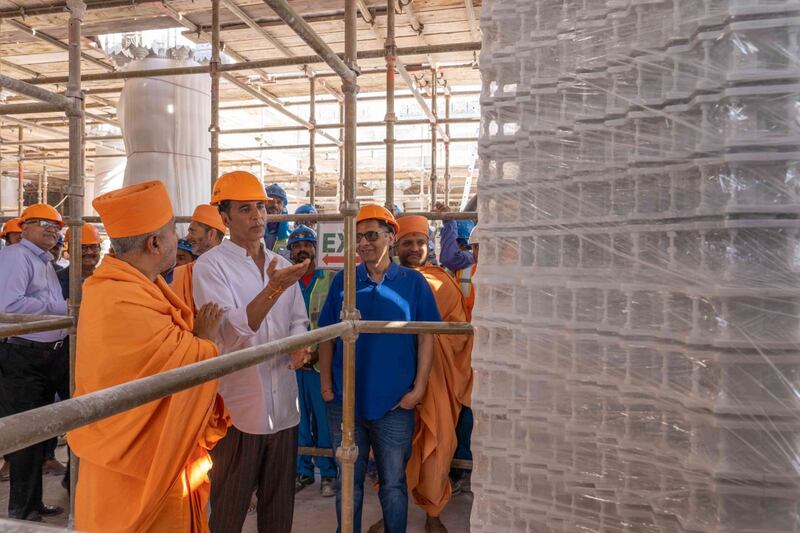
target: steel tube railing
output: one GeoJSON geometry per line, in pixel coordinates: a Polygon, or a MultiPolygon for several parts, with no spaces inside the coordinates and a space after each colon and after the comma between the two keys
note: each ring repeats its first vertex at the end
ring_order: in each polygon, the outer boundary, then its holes
{"type": "MultiPolygon", "coordinates": [[[[309,214],[286,214],[268,215],[268,221],[273,222],[288,221],[292,222],[311,221],[321,222],[340,221],[344,220],[344,216],[340,213],[323,213],[315,215],[309,214]]],[[[403,215],[418,215],[423,216],[431,220],[477,220],[478,215],[477,212],[448,212],[408,211],[403,215]]],[[[102,224],[102,220],[97,216],[88,216],[83,218],[84,222],[95,224],[102,224]]],[[[175,216],[176,223],[186,223],[191,222],[191,216],[175,216]]],[[[0,223],[17,217],[13,216],[1,216],[0,223]]]]}
{"type": "Polygon", "coordinates": [[[7,323],[12,321],[4,319],[4,315],[0,314],[0,338],[23,335],[39,332],[55,330],[56,329],[65,329],[73,326],[73,319],[69,317],[50,317],[36,316],[34,320],[30,320],[20,323],[7,323]]]}
{"type": "Polygon", "coordinates": [[[275,356],[351,333],[355,326],[351,321],[337,324],[298,335],[218,356],[211,359],[91,393],[43,407],[26,411],[0,419],[0,456],[26,447],[98,420],[103,419],[200,384],[257,364],[275,356]]]}
{"type": "Polygon", "coordinates": [[[0,87],[4,88],[8,90],[54,106],[59,110],[65,112],[70,110],[80,112],[80,108],[75,109],[75,102],[70,98],[66,96],[40,88],[35,85],[6,75],[0,74],[0,87]]]}

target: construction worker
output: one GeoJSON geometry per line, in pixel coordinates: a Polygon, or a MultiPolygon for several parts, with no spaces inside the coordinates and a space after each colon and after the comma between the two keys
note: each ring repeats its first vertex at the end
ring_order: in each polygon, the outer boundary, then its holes
{"type": "Polygon", "coordinates": [[[226,230],[219,213],[217,209],[209,204],[201,204],[196,207],[193,214],[187,231],[186,240],[191,244],[194,254],[198,256],[220,244],[224,238],[226,230]]]}
{"type": "MultiPolygon", "coordinates": [[[[474,289],[471,282],[476,269],[476,261],[468,241],[471,233],[475,226],[474,222],[467,220],[444,220],[440,235],[440,248],[439,261],[441,265],[453,273],[466,300],[471,314],[474,303],[474,289]]],[[[435,212],[445,213],[450,211],[444,203],[438,202],[434,208],[435,212]]]]}
{"type": "MultiPolygon", "coordinates": [[[[257,494],[257,521],[259,531],[290,533],[293,519],[299,415],[297,384],[294,370],[310,362],[309,350],[305,348],[283,356],[273,358],[220,379],[220,392],[230,413],[233,426],[212,452],[210,529],[215,533],[240,531],[246,517],[254,486],[257,494]]],[[[258,178],[248,172],[236,171],[222,175],[214,185],[211,204],[217,206],[231,237],[199,257],[193,269],[193,293],[196,306],[216,301],[225,311],[217,342],[222,354],[307,332],[309,321],[298,280],[307,270],[310,261],[305,260],[295,265],[265,247],[263,239],[267,217],[266,208],[267,198],[258,178]]]]}
{"type": "MultiPolygon", "coordinates": [[[[471,365],[472,335],[434,335],[433,363],[426,391],[421,404],[417,409],[417,421],[411,458],[408,465],[408,484],[415,501],[427,512],[426,532],[447,532],[439,517],[451,496],[451,488],[448,473],[451,461],[457,445],[456,426],[462,406],[470,403],[473,375],[471,365]]],[[[443,268],[427,263],[429,222],[425,217],[415,215],[400,217],[395,251],[402,266],[416,270],[426,278],[433,292],[442,320],[448,322],[469,322],[471,317],[458,286],[453,278],[443,268]]]]}
{"type": "MultiPolygon", "coordinates": [[[[80,261],[82,282],[92,275],[100,260],[100,255],[102,240],[99,232],[97,228],[90,224],[83,224],[81,232],[81,256],[80,261]]],[[[70,266],[58,271],[57,276],[62,290],[62,294],[65,299],[69,297],[69,278],[70,266]]],[[[65,238],[68,248],[70,241],[70,229],[67,229],[65,238]]],[[[77,257],[72,259],[77,262],[77,257]]]]}
{"type": "MultiPolygon", "coordinates": [[[[186,240],[190,245],[195,258],[201,255],[221,243],[225,236],[226,228],[216,207],[209,204],[202,204],[195,207],[187,232],[186,240]]],[[[194,302],[192,294],[192,278],[194,261],[175,268],[172,275],[171,288],[187,305],[190,309],[195,310],[194,302]]]]}
{"type": "MultiPolygon", "coordinates": [[[[20,219],[22,239],[18,244],[0,250],[0,312],[34,315],[67,315],[67,306],[53,264],[54,259],[50,251],[56,244],[63,224],[62,217],[55,208],[45,203],[28,206],[22,213],[20,219]]],[[[53,403],[57,393],[61,398],[69,398],[69,360],[65,329],[27,334],[0,339],[0,418],[53,403]]],[[[5,456],[10,464],[10,490],[8,506],[8,517],[24,520],[42,521],[42,516],[62,514],[63,508],[44,504],[42,500],[42,470],[45,457],[46,442],[41,442],[5,456]]]]}
{"type": "Polygon", "coordinates": [[[177,243],[176,254],[175,268],[193,263],[197,256],[193,252],[191,243],[184,239],[179,239],[177,243]]]}
{"type": "Polygon", "coordinates": [[[65,243],[63,235],[59,233],[56,244],[54,246],[50,251],[54,258],[53,263],[56,270],[57,271],[67,267],[69,264],[69,260],[64,258],[63,254],[65,243]]]}
{"type": "MultiPolygon", "coordinates": [[[[315,329],[320,312],[325,301],[335,272],[329,270],[317,269],[315,260],[317,240],[316,233],[310,228],[300,225],[291,234],[288,241],[288,248],[291,255],[291,261],[296,264],[306,260],[310,262],[307,270],[299,281],[301,290],[309,316],[311,329],[315,329]]],[[[300,420],[298,442],[299,447],[313,447],[331,449],[331,442],[326,409],[321,395],[319,372],[310,364],[296,371],[300,410],[300,420]]],[[[314,483],[314,465],[319,469],[321,478],[320,493],[325,497],[331,497],[335,495],[336,466],[333,458],[298,455],[297,467],[296,492],[314,483]]],[[[313,350],[311,356],[312,361],[318,360],[318,352],[313,350]]]]}
{"type": "Polygon", "coordinates": [[[20,218],[15,218],[9,220],[5,223],[0,231],[0,238],[4,239],[6,247],[18,243],[22,238],[22,229],[20,225],[20,218]]]}
{"type": "MultiPolygon", "coordinates": [[[[267,249],[288,259],[289,255],[286,246],[290,232],[289,223],[285,221],[271,222],[268,221],[265,228],[264,239],[267,249]]],[[[266,208],[267,215],[274,215],[287,214],[288,198],[285,191],[277,184],[272,184],[265,188],[267,197],[266,208]]]]}
{"type": "MultiPolygon", "coordinates": [[[[295,212],[296,215],[309,214],[317,215],[318,213],[317,209],[311,204],[303,204],[296,209],[295,212]]],[[[304,226],[313,230],[316,230],[317,225],[316,221],[310,220],[304,220],[295,222],[295,228],[302,226],[304,226]]]]}
{"type": "MultiPolygon", "coordinates": [[[[96,198],[93,202],[116,251],[115,257],[107,257],[93,275],[85,281],[78,330],[75,395],[79,396],[122,383],[172,370],[218,356],[219,351],[212,340],[218,333],[222,312],[214,303],[200,308],[196,317],[173,293],[159,273],[169,270],[175,261],[177,240],[172,206],[166,188],[161,181],[151,181],[112,191],[96,198]]],[[[214,380],[68,432],[68,442],[80,462],[75,502],[75,528],[84,532],[110,532],[167,531],[184,533],[207,531],[206,508],[209,490],[206,474],[211,466],[208,451],[224,434],[229,423],[214,380]]]]}
{"type": "MultiPolygon", "coordinates": [[[[406,466],[410,457],[415,423],[415,410],[424,397],[433,359],[433,336],[429,334],[362,334],[356,340],[355,434],[358,456],[355,463],[354,508],[354,531],[361,531],[363,488],[370,447],[373,449],[380,480],[379,494],[383,515],[385,530],[390,533],[405,532],[407,527],[408,499],[406,466]]],[[[363,263],[356,268],[356,306],[363,320],[396,321],[439,321],[440,317],[432,292],[426,280],[419,272],[398,265],[390,259],[390,248],[394,243],[398,226],[392,213],[380,205],[364,205],[357,215],[356,237],[357,251],[363,263]]],[[[319,348],[322,397],[326,402],[334,447],[339,447],[342,441],[343,347],[341,339],[321,343],[319,348]]],[[[318,322],[320,328],[340,322],[344,295],[344,277],[342,271],[334,278],[318,322]]],[[[341,529],[341,478],[337,478],[337,515],[341,529]]]]}

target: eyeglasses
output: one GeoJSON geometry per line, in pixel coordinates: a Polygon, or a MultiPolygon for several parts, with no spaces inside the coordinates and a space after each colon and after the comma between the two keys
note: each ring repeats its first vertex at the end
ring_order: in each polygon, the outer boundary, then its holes
{"type": "Polygon", "coordinates": [[[363,237],[369,242],[373,242],[377,240],[380,234],[387,234],[387,231],[368,231],[363,233],[356,233],[355,240],[356,244],[360,243],[363,237]]]}
{"type": "Polygon", "coordinates": [[[61,225],[57,223],[47,220],[39,219],[34,220],[30,220],[26,222],[30,224],[34,224],[46,229],[50,228],[51,229],[61,230],[61,225]]]}

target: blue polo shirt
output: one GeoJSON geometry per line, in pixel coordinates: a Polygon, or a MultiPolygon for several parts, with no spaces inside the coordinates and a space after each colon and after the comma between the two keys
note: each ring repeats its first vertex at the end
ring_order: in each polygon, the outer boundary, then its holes
{"type": "MultiPolygon", "coordinates": [[[[417,336],[408,334],[362,334],[356,340],[356,368],[355,401],[356,416],[371,420],[379,419],[396,406],[404,395],[412,389],[417,369],[417,336]]],[[[392,263],[380,283],[376,283],[370,278],[364,263],[356,267],[356,306],[363,320],[394,321],[441,321],[433,294],[426,280],[419,272],[392,263]]],[[[331,287],[317,324],[322,327],[340,322],[340,314],[343,304],[343,272],[339,272],[332,282],[331,287]]],[[[335,401],[341,405],[342,400],[343,356],[343,347],[341,339],[337,339],[333,359],[332,370],[335,401]]]]}

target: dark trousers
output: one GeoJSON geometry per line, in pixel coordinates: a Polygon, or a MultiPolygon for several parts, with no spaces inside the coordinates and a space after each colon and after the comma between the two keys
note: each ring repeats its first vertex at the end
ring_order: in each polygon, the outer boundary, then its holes
{"type": "MultiPolygon", "coordinates": [[[[0,344],[0,417],[8,416],[32,409],[52,404],[56,393],[62,398],[69,398],[69,353],[67,344],[56,350],[42,349],[4,343],[0,344]]],[[[12,518],[24,519],[42,506],[42,465],[45,459],[46,442],[42,442],[12,453],[7,456],[10,464],[10,489],[8,515],[12,518]]]]}
{"type": "MultiPolygon", "coordinates": [[[[462,406],[458,421],[456,426],[457,446],[453,458],[471,461],[473,458],[471,450],[471,436],[474,424],[473,413],[470,407],[462,406]]],[[[467,470],[452,468],[450,474],[454,478],[459,477],[471,471],[467,470]]]]}
{"type": "Polygon", "coordinates": [[[210,472],[211,493],[210,497],[211,513],[209,524],[212,533],[241,533],[254,488],[257,495],[257,524],[259,533],[290,533],[292,529],[295,487],[295,468],[297,449],[298,430],[297,426],[269,435],[255,435],[242,432],[232,426],[211,452],[213,466],[210,472]]]}

